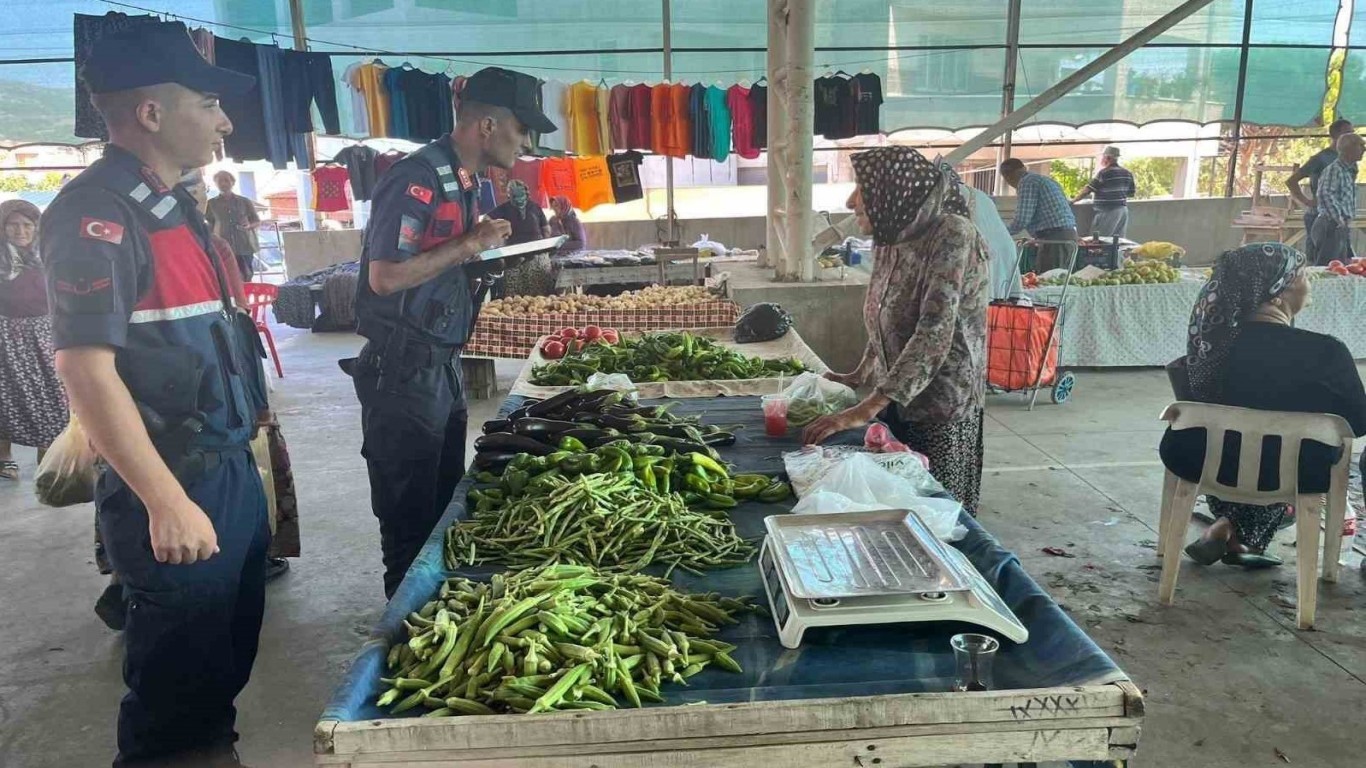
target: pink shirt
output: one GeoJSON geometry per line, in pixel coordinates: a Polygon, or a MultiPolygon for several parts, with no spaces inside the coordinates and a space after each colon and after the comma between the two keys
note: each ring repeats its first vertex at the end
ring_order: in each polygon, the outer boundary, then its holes
{"type": "Polygon", "coordinates": [[[731,111],[732,123],[732,141],[734,152],[745,159],[756,159],[760,154],[754,135],[754,123],[749,90],[737,84],[730,87],[727,92],[727,105],[731,111]]]}

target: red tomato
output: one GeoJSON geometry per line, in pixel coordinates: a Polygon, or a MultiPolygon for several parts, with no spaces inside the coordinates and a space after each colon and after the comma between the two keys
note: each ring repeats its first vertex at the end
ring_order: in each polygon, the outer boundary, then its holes
{"type": "Polygon", "coordinates": [[[580,333],[575,329],[571,327],[568,327],[561,330],[558,335],[563,339],[568,340],[578,339],[580,333]]]}
{"type": "Polygon", "coordinates": [[[583,329],[581,336],[585,340],[590,342],[600,338],[603,334],[602,329],[595,325],[589,325],[583,329]]]}
{"type": "Polygon", "coordinates": [[[545,343],[541,349],[542,356],[548,359],[558,359],[562,358],[566,350],[565,344],[559,341],[551,340],[545,343]]]}
{"type": "Polygon", "coordinates": [[[883,424],[877,423],[869,426],[865,434],[865,447],[869,449],[880,450],[884,445],[893,440],[891,433],[888,427],[883,424]]]}
{"type": "Polygon", "coordinates": [[[620,339],[618,332],[614,329],[609,328],[602,331],[602,338],[608,345],[619,345],[620,339]]]}

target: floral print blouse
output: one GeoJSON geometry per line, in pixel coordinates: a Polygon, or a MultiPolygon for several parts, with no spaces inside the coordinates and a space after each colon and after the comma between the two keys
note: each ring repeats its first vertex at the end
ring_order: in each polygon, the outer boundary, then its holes
{"type": "Polygon", "coordinates": [[[965,418],[984,405],[986,364],[986,313],[989,299],[986,245],[970,219],[948,213],[901,242],[878,249],[864,309],[869,345],[865,358],[875,362],[876,390],[897,404],[899,418],[915,423],[943,423],[965,418]]]}

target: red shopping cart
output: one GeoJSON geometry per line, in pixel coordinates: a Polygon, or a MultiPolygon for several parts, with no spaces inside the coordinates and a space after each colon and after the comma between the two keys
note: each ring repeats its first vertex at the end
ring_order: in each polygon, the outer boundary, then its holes
{"type": "MultiPolygon", "coordinates": [[[[1071,242],[1071,256],[1056,304],[1025,296],[1016,296],[991,302],[988,309],[987,360],[987,384],[994,392],[1021,392],[1029,396],[1029,410],[1033,409],[1040,389],[1051,387],[1051,399],[1056,404],[1063,404],[1069,399],[1076,383],[1075,374],[1059,370],[1060,332],[1064,304],[1077,258],[1076,242],[1071,242]]],[[[1017,274],[1026,246],[1022,243],[1016,266],[1017,274]]]]}

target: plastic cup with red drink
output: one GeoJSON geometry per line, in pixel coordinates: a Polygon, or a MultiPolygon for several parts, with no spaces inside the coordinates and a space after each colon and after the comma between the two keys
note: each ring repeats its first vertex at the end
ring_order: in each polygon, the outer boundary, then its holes
{"type": "Polygon", "coordinates": [[[761,399],[764,414],[765,434],[771,437],[782,437],[786,435],[788,427],[788,409],[789,401],[787,396],[782,394],[764,395],[761,399]]]}

